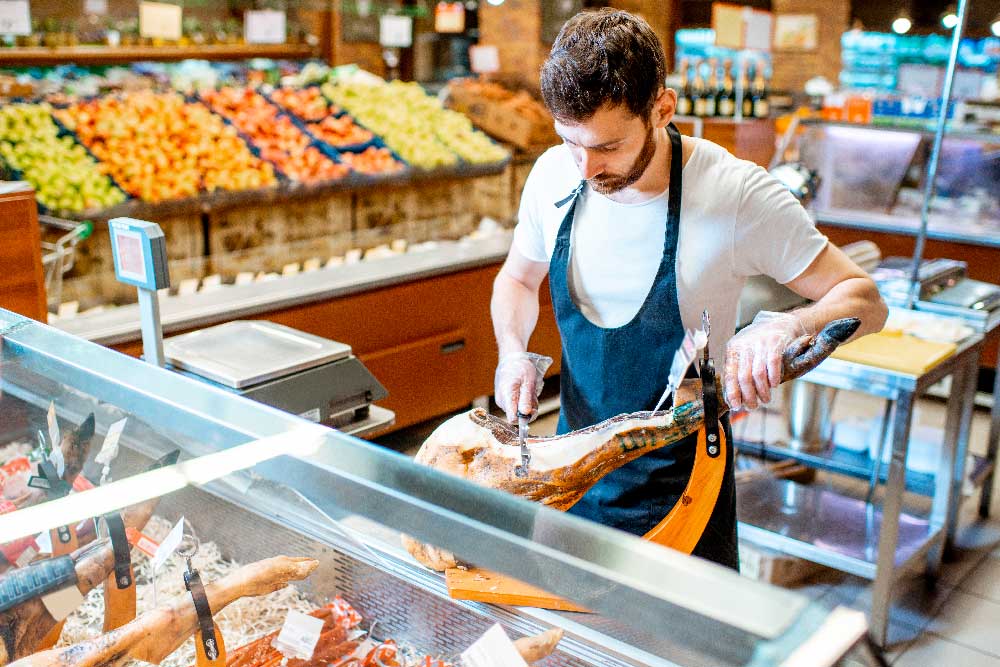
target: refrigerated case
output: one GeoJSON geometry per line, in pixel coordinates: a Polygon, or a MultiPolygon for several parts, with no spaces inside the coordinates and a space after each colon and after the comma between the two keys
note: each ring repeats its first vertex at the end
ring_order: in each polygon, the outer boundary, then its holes
{"type": "MultiPolygon", "coordinates": [[[[842,609],[832,610],[795,593],[745,579],[725,568],[648,543],[632,536],[428,469],[404,456],[136,360],[0,310],[3,442],[34,441],[53,403],[64,434],[95,414],[98,444],[111,424],[127,417],[119,455],[112,463],[107,484],[0,517],[0,536],[4,540],[66,524],[149,497],[160,498],[156,513],[171,523],[184,515],[202,541],[215,541],[224,557],[245,563],[278,554],[317,557],[320,567],[297,589],[315,605],[340,594],[356,608],[379,636],[392,638],[425,654],[454,657],[497,621],[514,637],[560,626],[566,635],[545,666],[838,664],[848,654],[863,660],[864,616],[842,609]],[[595,613],[554,612],[449,599],[442,576],[419,565],[400,546],[400,531],[452,551],[465,560],[546,588],[595,613]],[[154,473],[140,473],[150,461],[176,449],[181,450],[179,466],[154,473]]],[[[91,450],[83,473],[96,480],[101,474],[91,450]]]]}

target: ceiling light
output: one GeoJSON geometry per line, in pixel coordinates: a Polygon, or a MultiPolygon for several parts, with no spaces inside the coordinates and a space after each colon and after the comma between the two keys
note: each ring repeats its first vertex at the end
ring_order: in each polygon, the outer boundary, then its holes
{"type": "Polygon", "coordinates": [[[498,6],[503,4],[504,0],[487,0],[488,4],[495,6],[498,6]]]}
{"type": "Polygon", "coordinates": [[[954,5],[950,5],[941,16],[940,19],[942,25],[949,30],[953,29],[958,23],[958,19],[956,7],[954,5]]]}
{"type": "Polygon", "coordinates": [[[901,35],[906,33],[912,28],[912,20],[905,14],[901,14],[893,20],[891,25],[893,32],[901,35]]]}
{"type": "Polygon", "coordinates": [[[993,35],[1000,38],[1000,14],[998,14],[993,20],[990,25],[990,28],[993,35]]]}

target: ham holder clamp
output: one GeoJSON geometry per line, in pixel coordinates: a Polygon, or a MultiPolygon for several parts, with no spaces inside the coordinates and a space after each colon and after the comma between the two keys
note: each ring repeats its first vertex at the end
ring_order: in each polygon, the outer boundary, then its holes
{"type": "MultiPolygon", "coordinates": [[[[712,361],[706,354],[700,361],[701,381],[694,381],[696,394],[689,400],[676,400],[674,409],[620,415],[593,426],[559,436],[527,439],[532,452],[530,467],[520,477],[515,470],[522,463],[516,428],[480,409],[457,415],[439,426],[427,439],[415,457],[417,462],[566,512],[602,477],[646,453],[673,444],[697,431],[696,457],[686,488],[667,516],[643,537],[647,540],[690,555],[700,538],[714,509],[726,469],[728,443],[719,420],[729,409],[712,361]]],[[[517,580],[478,569],[458,560],[452,553],[404,536],[404,546],[421,564],[445,573],[450,594],[459,599],[577,611],[577,606],[517,580]]],[[[859,329],[860,319],[846,318],[830,322],[817,334],[803,336],[791,342],[782,355],[782,382],[795,379],[817,366],[859,329]]],[[[686,380],[678,394],[690,396],[691,382],[686,380]]]]}

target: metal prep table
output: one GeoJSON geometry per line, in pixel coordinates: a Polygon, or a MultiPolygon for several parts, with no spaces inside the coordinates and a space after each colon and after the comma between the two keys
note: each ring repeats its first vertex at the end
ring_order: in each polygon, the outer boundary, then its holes
{"type": "MultiPolygon", "coordinates": [[[[878,476],[887,480],[881,511],[875,505],[830,491],[814,489],[784,480],[764,479],[748,483],[739,494],[740,535],[752,542],[873,580],[870,632],[877,645],[886,645],[892,586],[901,573],[923,556],[930,576],[937,573],[948,537],[954,534],[967,452],[979,359],[984,337],[976,332],[960,343],[954,355],[920,376],[830,358],[800,379],[817,384],[886,398],[893,412],[890,428],[891,458],[887,473],[878,476]],[[932,505],[927,518],[903,512],[903,494],[907,487],[905,464],[915,399],[946,376],[952,379],[952,399],[948,405],[942,454],[937,473],[931,477],[932,505]]],[[[766,452],[807,462],[811,466],[862,478],[874,475],[873,463],[865,455],[850,457],[824,456],[768,446],[766,452]]],[[[981,466],[977,477],[984,480],[993,466],[981,466]]],[[[740,442],[741,451],[754,451],[754,447],[740,442]]]]}

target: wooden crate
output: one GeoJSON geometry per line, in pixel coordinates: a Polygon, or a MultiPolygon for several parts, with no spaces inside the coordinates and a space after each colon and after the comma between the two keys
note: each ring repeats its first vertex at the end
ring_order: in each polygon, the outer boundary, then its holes
{"type": "Polygon", "coordinates": [[[237,253],[265,247],[285,246],[303,241],[333,237],[350,233],[352,228],[352,194],[340,193],[306,200],[295,200],[265,205],[256,205],[225,210],[209,215],[209,254],[214,255],[237,253]]]}
{"type": "Polygon", "coordinates": [[[526,164],[518,164],[511,167],[512,172],[511,191],[512,204],[515,215],[518,209],[523,189],[529,174],[533,166],[533,162],[526,164]]]}
{"type": "Polygon", "coordinates": [[[355,230],[361,230],[384,226],[401,224],[409,218],[408,212],[411,197],[410,188],[383,188],[379,187],[358,192],[353,195],[353,221],[355,230]]]}
{"type": "Polygon", "coordinates": [[[787,587],[795,585],[828,569],[822,565],[742,541],[739,547],[740,574],[754,580],[787,587]]]}
{"type": "Polygon", "coordinates": [[[406,218],[410,220],[435,219],[446,218],[451,216],[468,206],[467,199],[469,184],[468,179],[459,181],[433,181],[416,184],[407,189],[408,198],[406,206],[406,218]]]}
{"type": "Polygon", "coordinates": [[[490,217],[502,222],[510,221],[514,218],[518,204],[513,192],[513,167],[508,166],[501,174],[476,178],[472,182],[472,212],[480,217],[490,217]]]}

